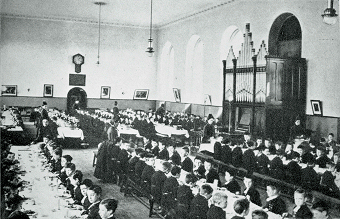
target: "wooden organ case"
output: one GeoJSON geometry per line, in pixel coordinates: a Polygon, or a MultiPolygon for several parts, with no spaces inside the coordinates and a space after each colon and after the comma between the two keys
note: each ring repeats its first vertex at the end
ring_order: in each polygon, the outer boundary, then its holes
{"type": "Polygon", "coordinates": [[[246,31],[244,35],[244,41],[237,59],[231,46],[226,60],[223,60],[223,107],[222,120],[225,126],[228,127],[230,134],[241,134],[247,131],[257,136],[270,137],[275,140],[288,141],[290,127],[294,124],[294,120],[297,115],[304,116],[306,105],[306,61],[302,58],[281,58],[268,55],[264,40],[262,43],[256,55],[253,47],[252,34],[250,31],[250,24],[246,24],[246,31]]]}

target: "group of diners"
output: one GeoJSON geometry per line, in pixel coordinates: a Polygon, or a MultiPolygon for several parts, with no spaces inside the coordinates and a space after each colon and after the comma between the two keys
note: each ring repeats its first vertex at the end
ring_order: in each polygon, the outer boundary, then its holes
{"type": "Polygon", "coordinates": [[[215,139],[213,155],[207,152],[207,154],[214,157],[214,159],[237,168],[243,168],[250,173],[255,172],[270,176],[276,179],[288,182],[306,189],[320,191],[327,195],[340,198],[340,155],[339,148],[333,141],[334,136],[331,132],[326,141],[323,137],[320,142],[297,139],[302,142],[299,145],[292,141],[285,144],[280,141],[273,142],[268,138],[263,141],[261,137],[251,141],[251,135],[247,132],[242,140],[235,140],[228,138],[224,138],[220,135],[215,139]]]}
{"type": "MultiPolygon", "coordinates": [[[[83,179],[83,175],[82,171],[76,169],[76,165],[72,162],[73,158],[69,155],[63,155],[63,151],[59,144],[58,144],[51,138],[44,137],[43,142],[30,145],[39,155],[45,157],[44,166],[50,171],[52,175],[58,178],[58,188],[64,192],[64,196],[71,207],[75,208],[79,210],[82,218],[93,219],[114,219],[114,213],[118,205],[118,201],[112,198],[102,200],[101,197],[103,192],[101,187],[95,184],[89,179],[83,179]]],[[[10,145],[4,144],[8,146],[2,150],[2,173],[2,182],[8,181],[1,186],[3,197],[1,206],[6,208],[1,213],[1,218],[7,219],[24,219],[29,218],[30,211],[23,211],[21,206],[26,199],[19,195],[20,188],[24,182],[20,181],[20,177],[13,176],[14,170],[18,169],[18,174],[20,173],[18,165],[19,161],[15,160],[15,156],[10,151],[10,145]],[[8,164],[10,164],[14,167],[8,167],[8,174],[5,176],[8,164]]]]}
{"type": "Polygon", "coordinates": [[[279,188],[275,185],[267,185],[267,192],[268,197],[263,204],[261,200],[260,194],[254,186],[252,174],[244,176],[243,185],[234,178],[235,173],[231,170],[217,172],[213,165],[211,160],[203,160],[197,157],[193,158],[189,157],[189,147],[176,148],[172,145],[157,139],[147,140],[142,148],[128,143],[123,143],[122,139],[118,138],[115,142],[105,141],[99,144],[96,166],[94,176],[106,182],[116,183],[121,187],[121,191],[127,194],[134,193],[148,197],[151,204],[150,207],[166,218],[206,218],[210,219],[229,218],[237,219],[252,216],[252,218],[290,217],[299,218],[311,218],[318,214],[325,216],[319,218],[328,218],[328,205],[322,201],[316,202],[310,209],[305,202],[308,197],[303,189],[298,189],[295,193],[296,199],[303,197],[303,201],[295,201],[296,206],[292,212],[288,212],[288,205],[281,199],[279,188]]]}

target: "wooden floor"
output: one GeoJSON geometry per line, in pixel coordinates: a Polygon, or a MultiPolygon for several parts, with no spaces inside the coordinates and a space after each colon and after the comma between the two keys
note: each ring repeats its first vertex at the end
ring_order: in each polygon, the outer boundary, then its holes
{"type": "Polygon", "coordinates": [[[111,183],[103,183],[99,181],[93,176],[94,168],[93,166],[92,168],[93,151],[96,148],[92,148],[88,149],[63,149],[63,155],[68,154],[72,156],[77,169],[82,171],[84,175],[84,179],[88,178],[92,180],[96,184],[101,186],[103,190],[103,198],[113,198],[119,201],[118,207],[114,216],[118,219],[133,218],[140,219],[144,219],[148,218],[149,209],[140,202],[133,197],[124,197],[123,193],[119,192],[120,188],[116,185],[111,183]]]}

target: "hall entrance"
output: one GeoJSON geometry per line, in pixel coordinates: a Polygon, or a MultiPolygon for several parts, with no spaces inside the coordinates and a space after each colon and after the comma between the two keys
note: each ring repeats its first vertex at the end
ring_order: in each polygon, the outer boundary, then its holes
{"type": "Polygon", "coordinates": [[[67,112],[70,113],[74,110],[75,107],[80,109],[84,109],[87,108],[87,96],[86,91],[81,88],[77,87],[73,87],[68,93],[67,98],[67,112]],[[74,106],[76,105],[76,101],[80,101],[79,102],[78,106],[74,106]]]}

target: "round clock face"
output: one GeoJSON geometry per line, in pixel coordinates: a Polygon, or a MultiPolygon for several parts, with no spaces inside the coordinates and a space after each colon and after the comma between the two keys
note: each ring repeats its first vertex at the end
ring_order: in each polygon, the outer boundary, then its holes
{"type": "Polygon", "coordinates": [[[73,61],[74,63],[79,65],[84,63],[84,60],[82,56],[80,55],[76,55],[73,57],[73,61]]]}

